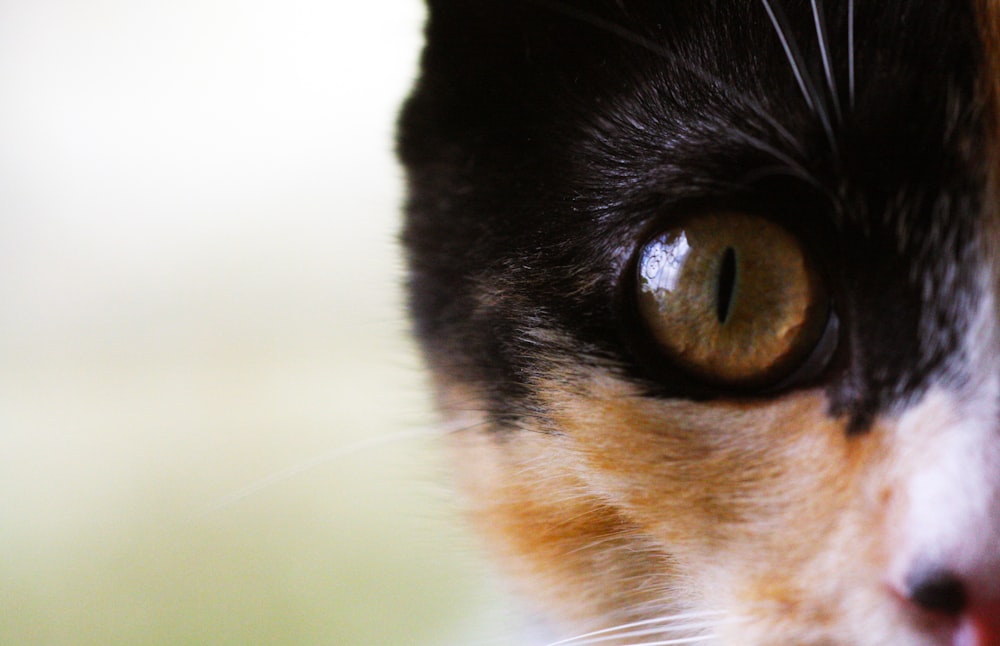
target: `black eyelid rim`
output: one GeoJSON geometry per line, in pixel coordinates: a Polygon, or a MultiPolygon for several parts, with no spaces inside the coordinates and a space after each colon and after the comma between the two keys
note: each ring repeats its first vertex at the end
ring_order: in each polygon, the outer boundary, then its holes
{"type": "Polygon", "coordinates": [[[790,390],[794,388],[801,388],[814,383],[828,370],[841,342],[840,320],[831,298],[827,306],[827,318],[824,329],[815,345],[800,365],[787,376],[781,379],[775,384],[760,391],[760,395],[770,395],[790,390]]]}

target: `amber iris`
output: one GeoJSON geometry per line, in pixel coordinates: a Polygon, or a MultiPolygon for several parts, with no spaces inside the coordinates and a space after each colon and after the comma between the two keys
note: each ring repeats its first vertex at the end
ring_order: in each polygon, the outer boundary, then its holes
{"type": "Polygon", "coordinates": [[[702,379],[720,384],[748,387],[768,385],[792,372],[816,346],[829,318],[828,298],[824,284],[798,239],[782,227],[762,217],[731,211],[688,218],[652,237],[642,249],[638,265],[638,301],[641,318],[667,358],[681,368],[702,379]]]}

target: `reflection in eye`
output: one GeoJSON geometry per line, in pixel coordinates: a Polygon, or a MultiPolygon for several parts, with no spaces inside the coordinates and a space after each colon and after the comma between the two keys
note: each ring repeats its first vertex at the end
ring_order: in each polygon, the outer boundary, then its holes
{"type": "Polygon", "coordinates": [[[642,290],[647,293],[652,293],[659,290],[671,292],[677,288],[685,261],[691,250],[685,231],[680,231],[679,234],[666,234],[660,244],[650,248],[650,254],[644,258],[641,268],[642,274],[642,290]]]}

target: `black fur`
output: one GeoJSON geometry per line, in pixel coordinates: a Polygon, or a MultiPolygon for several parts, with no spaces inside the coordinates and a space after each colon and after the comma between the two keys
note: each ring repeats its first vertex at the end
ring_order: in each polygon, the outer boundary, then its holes
{"type": "Polygon", "coordinates": [[[628,295],[635,254],[649,233],[672,218],[724,206],[771,217],[801,238],[827,276],[840,325],[837,349],[829,366],[809,381],[826,385],[836,414],[850,413],[855,429],[923,390],[932,375],[964,378],[953,357],[968,323],[962,303],[971,299],[979,251],[974,245],[984,188],[984,110],[976,101],[981,49],[971,0],[856,0],[853,99],[847,1],[824,3],[835,94],[829,89],[809,2],[772,0],[805,64],[809,92],[804,96],[762,0],[431,0],[421,78],[401,118],[399,151],[409,174],[408,217],[403,235],[411,270],[411,306],[418,333],[436,366],[485,393],[495,419],[534,414],[529,379],[554,361],[591,362],[622,372],[658,397],[748,396],[700,384],[675,369],[646,344],[628,295]]]}

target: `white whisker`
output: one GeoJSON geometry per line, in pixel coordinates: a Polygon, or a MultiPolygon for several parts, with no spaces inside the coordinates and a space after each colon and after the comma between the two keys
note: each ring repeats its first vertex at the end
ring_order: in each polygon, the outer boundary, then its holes
{"type": "Polygon", "coordinates": [[[854,0],[848,0],[848,49],[849,71],[849,97],[850,107],[853,109],[855,101],[855,11],[854,0]]]}
{"type": "MultiPolygon", "coordinates": [[[[836,199],[825,185],[819,180],[802,164],[773,146],[760,139],[742,131],[734,131],[734,134],[755,147],[759,150],[768,154],[784,164],[783,168],[787,170],[787,174],[800,178],[810,184],[821,192],[828,195],[832,200],[836,199]]],[[[741,181],[748,182],[755,173],[748,173],[741,181]]],[[[756,173],[759,177],[767,174],[756,173]]]]}
{"type": "Polygon", "coordinates": [[[835,78],[833,73],[831,56],[830,52],[824,15],[822,9],[821,0],[811,0],[811,4],[820,52],[824,70],[829,90],[831,94],[833,108],[839,121],[840,118],[840,108],[836,86],[835,78]]]}
{"type": "Polygon", "coordinates": [[[786,34],[778,15],[769,0],[761,0],[781,44],[801,92],[804,98],[811,109],[816,111],[817,107],[807,86],[805,77],[799,63],[800,58],[793,42],[786,34]]]}
{"type": "MultiPolygon", "coordinates": [[[[696,623],[664,626],[630,631],[569,642],[570,646],[581,646],[608,642],[628,638],[652,636],[662,636],[669,633],[701,631],[719,626],[719,622],[702,622],[696,623]]],[[[705,638],[701,635],[674,639],[691,639],[696,637],[700,639],[705,638]]]]}
{"type": "Polygon", "coordinates": [[[352,444],[331,450],[270,474],[240,489],[221,497],[210,503],[199,513],[197,517],[203,517],[232,506],[264,490],[299,476],[318,467],[347,457],[366,450],[416,438],[441,436],[447,433],[447,429],[434,427],[408,430],[366,439],[352,444]]]}
{"type": "Polygon", "coordinates": [[[704,636],[666,640],[662,641],[635,643],[636,644],[626,644],[621,646],[678,646],[686,644],[693,644],[706,642],[715,639],[715,637],[711,635],[702,635],[704,636]]]}
{"type": "Polygon", "coordinates": [[[800,90],[807,104],[819,118],[834,153],[837,154],[836,141],[828,114],[823,99],[812,83],[806,69],[805,61],[792,35],[785,15],[778,6],[772,4],[771,0],[761,0],[779,40],[800,90]]]}
{"type": "MultiPolygon", "coordinates": [[[[655,625],[667,626],[668,624],[690,620],[706,619],[712,617],[720,617],[725,614],[721,611],[699,611],[648,619],[620,625],[583,634],[547,644],[547,646],[578,645],[584,643],[595,643],[584,641],[592,638],[614,634],[611,638],[621,638],[620,632],[655,625]]],[[[666,632],[666,628],[657,628],[657,632],[666,632]]]]}

